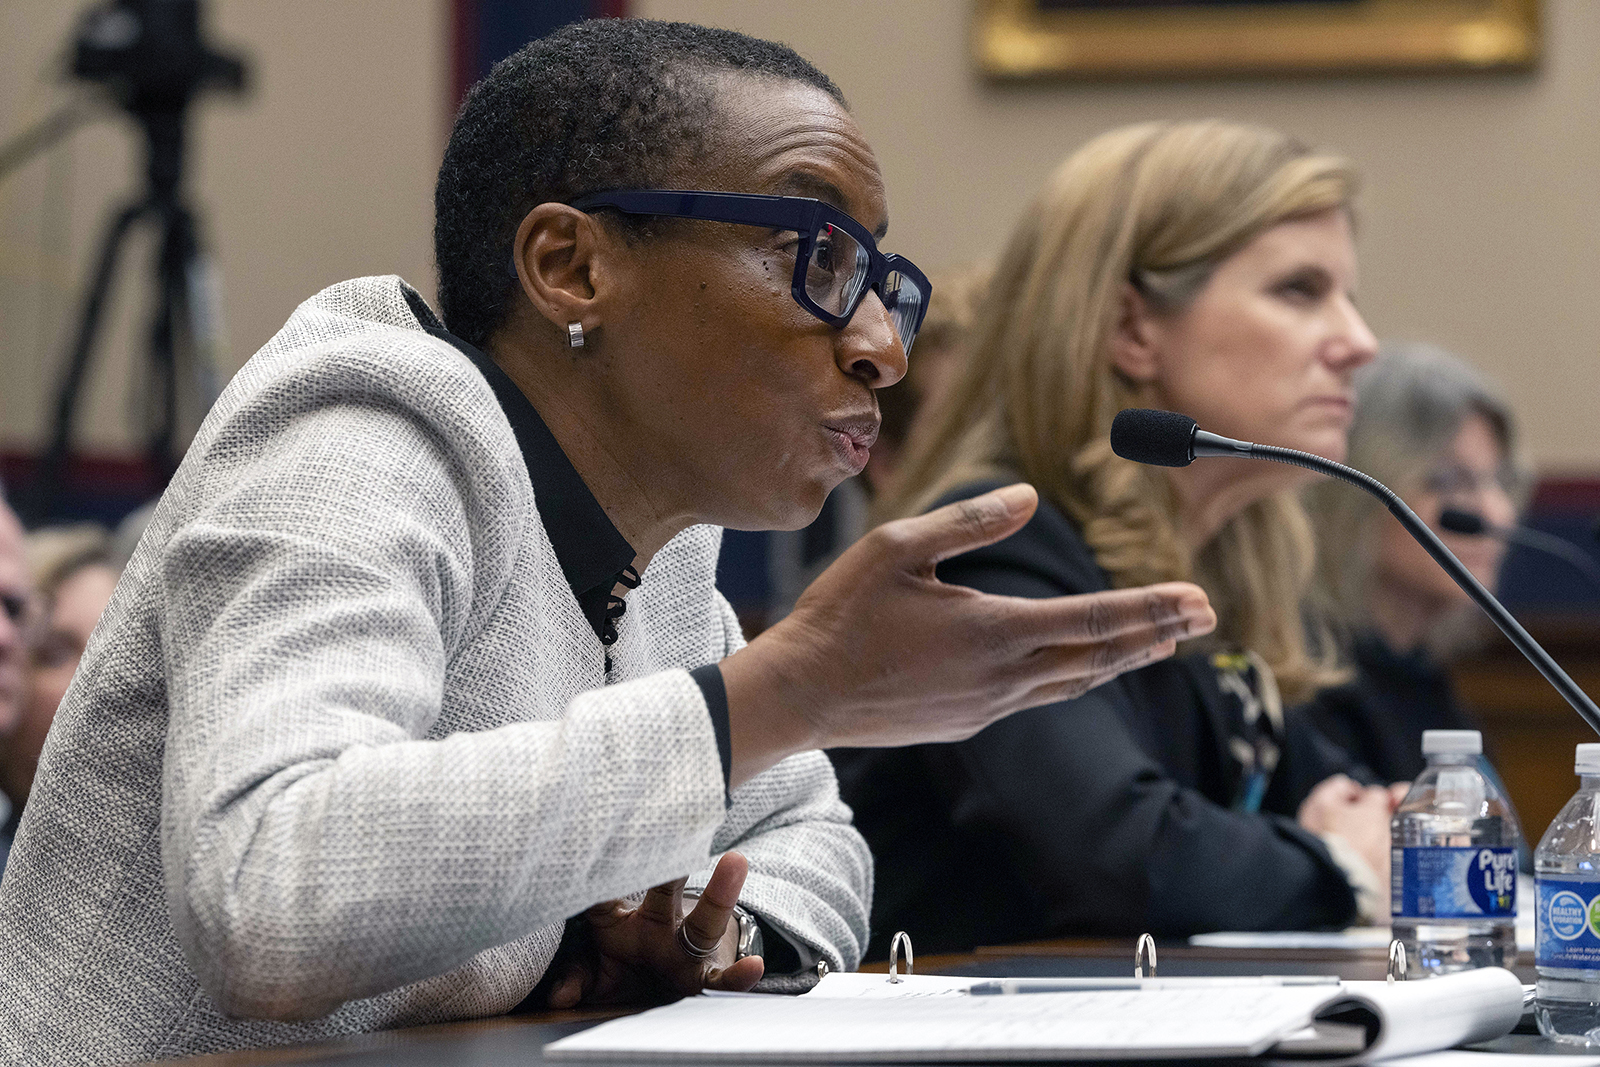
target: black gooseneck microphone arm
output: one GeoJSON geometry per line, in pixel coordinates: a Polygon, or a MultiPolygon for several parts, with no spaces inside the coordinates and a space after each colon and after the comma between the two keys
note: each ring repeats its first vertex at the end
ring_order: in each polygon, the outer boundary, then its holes
{"type": "Polygon", "coordinates": [[[1600,709],[1491,593],[1471,573],[1399,496],[1375,479],[1354,469],[1307,452],[1234,440],[1195,428],[1188,446],[1190,458],[1225,456],[1271,460],[1297,466],[1356,485],[1379,499],[1395,517],[1487,615],[1587,723],[1600,735],[1600,709]]]}

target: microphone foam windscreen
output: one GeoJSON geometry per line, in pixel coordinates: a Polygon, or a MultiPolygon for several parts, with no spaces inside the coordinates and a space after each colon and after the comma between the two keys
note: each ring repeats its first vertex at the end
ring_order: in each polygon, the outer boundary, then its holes
{"type": "Polygon", "coordinates": [[[1138,463],[1171,467],[1186,467],[1193,460],[1192,443],[1197,424],[1193,419],[1179,413],[1150,409],[1125,409],[1115,416],[1110,436],[1111,445],[1118,456],[1138,463]]]}

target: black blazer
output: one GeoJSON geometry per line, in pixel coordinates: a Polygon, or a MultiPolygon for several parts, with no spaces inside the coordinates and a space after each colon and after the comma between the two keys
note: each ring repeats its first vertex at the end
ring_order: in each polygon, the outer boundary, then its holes
{"type": "MultiPolygon", "coordinates": [[[[907,930],[918,950],[938,952],[1073,934],[1185,935],[1208,930],[1339,927],[1355,918],[1354,893],[1319,839],[1298,827],[1292,816],[1313,785],[1334,772],[1370,777],[1297,715],[1288,715],[1282,755],[1260,813],[1244,814],[1226,807],[1239,784],[1240,770],[1227,749],[1229,703],[1204,656],[1157,663],[1098,687],[1080,698],[1015,714],[964,742],[884,750],[834,750],[842,791],[878,860],[869,957],[882,958],[895,930],[907,930]]],[[[999,594],[1039,597],[1104,590],[1109,584],[1072,521],[1043,500],[1034,518],[1011,538],[940,564],[938,575],[945,581],[999,594]]],[[[978,495],[995,485],[983,482],[953,492],[942,503],[978,495]]]]}
{"type": "Polygon", "coordinates": [[[1354,637],[1351,648],[1356,674],[1350,683],[1319,692],[1306,710],[1323,734],[1347,749],[1386,781],[1406,781],[1416,778],[1426,764],[1421,752],[1421,734],[1428,729],[1481,729],[1481,725],[1457,703],[1449,676],[1425,651],[1397,653],[1374,631],[1363,631],[1354,637]]]}

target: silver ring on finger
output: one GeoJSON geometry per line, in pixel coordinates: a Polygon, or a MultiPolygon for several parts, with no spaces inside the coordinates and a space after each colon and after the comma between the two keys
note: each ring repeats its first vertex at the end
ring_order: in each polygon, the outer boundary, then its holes
{"type": "Polygon", "coordinates": [[[699,959],[706,959],[715,955],[720,947],[720,942],[704,948],[695,944],[689,935],[686,923],[681,923],[677,928],[675,937],[679,947],[688,954],[699,959]]]}

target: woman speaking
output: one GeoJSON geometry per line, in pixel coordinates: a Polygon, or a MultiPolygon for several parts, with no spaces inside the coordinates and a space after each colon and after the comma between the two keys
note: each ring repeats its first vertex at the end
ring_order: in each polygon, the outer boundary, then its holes
{"type": "Polygon", "coordinates": [[[915,432],[892,512],[909,516],[1019,478],[1039,488],[1041,506],[1019,535],[942,563],[939,577],[991,593],[1037,598],[1192,577],[1207,589],[1220,615],[1215,640],[1075,699],[1021,713],[961,743],[835,755],[846,797],[880,862],[873,951],[887,931],[914,930],[919,948],[945,950],[1071,933],[1166,933],[1340,925],[1375,911],[1386,890],[1388,793],[1344,778],[1347,757],[1282,710],[1333,677],[1309,649],[1299,605],[1313,566],[1313,533],[1295,493],[1306,473],[1274,463],[1210,462],[1176,470],[1142,467],[1115,457],[1107,440],[1113,416],[1128,406],[1179,410],[1214,432],[1343,459],[1355,370],[1372,359],[1376,342],[1355,307],[1356,269],[1350,205],[1357,178],[1343,159],[1312,152],[1271,130],[1214,122],[1137,125],[1103,134],[1070,157],[1052,177],[1010,239],[973,332],[971,358],[945,400],[915,432]]]}
{"type": "Polygon", "coordinates": [[[202,426],[119,585],[52,728],[0,892],[0,1056],[7,1064],[131,1062],[501,1013],[517,1006],[634,1003],[711,989],[798,988],[827,965],[853,968],[864,940],[872,867],[818,747],[962,738],[1003,714],[1079,692],[1212,626],[1202,592],[1187,585],[1049,601],[990,598],[934,581],[934,561],[1008,534],[1031,513],[1035,494],[1024,485],[871,533],[816,580],[789,617],[747,644],[714,584],[721,528],[795,528],[813,521],[829,490],[864,467],[879,418],[873,391],[902,377],[930,287],[912,264],[878,248],[889,218],[881,171],[835,85],[789,49],[727,31],[640,20],[595,20],[558,30],[496,66],[458,115],[435,192],[441,316],[397,277],[352,279],[311,298],[232,381],[202,426]]]}

